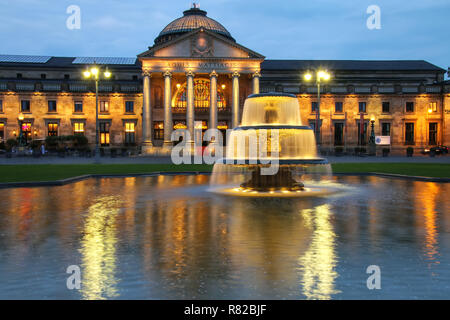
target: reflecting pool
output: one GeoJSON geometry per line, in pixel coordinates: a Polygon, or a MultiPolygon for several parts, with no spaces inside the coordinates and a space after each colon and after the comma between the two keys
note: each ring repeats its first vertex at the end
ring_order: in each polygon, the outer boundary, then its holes
{"type": "Polygon", "coordinates": [[[321,198],[260,198],[223,196],[207,192],[210,177],[204,174],[131,178],[92,179],[59,187],[3,189],[0,210],[0,299],[218,299],[343,299],[450,298],[450,185],[373,177],[334,177],[334,182],[346,186],[345,192],[321,198]],[[381,268],[381,290],[369,290],[366,285],[367,277],[366,268],[375,264],[381,268]],[[82,279],[80,290],[67,290],[67,266],[80,266],[82,279]]]}

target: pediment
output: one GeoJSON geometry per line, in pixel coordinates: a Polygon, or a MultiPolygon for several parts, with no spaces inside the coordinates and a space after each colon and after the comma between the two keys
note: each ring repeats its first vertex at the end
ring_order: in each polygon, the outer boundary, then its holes
{"type": "Polygon", "coordinates": [[[148,58],[152,57],[159,58],[222,58],[228,59],[230,58],[245,59],[264,59],[264,56],[261,55],[220,35],[205,29],[199,28],[184,35],[162,44],[149,48],[149,50],[137,56],[140,58],[148,58]]]}

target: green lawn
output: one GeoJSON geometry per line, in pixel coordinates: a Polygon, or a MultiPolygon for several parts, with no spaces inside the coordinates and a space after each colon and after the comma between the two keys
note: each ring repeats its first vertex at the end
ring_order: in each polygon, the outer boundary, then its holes
{"type": "Polygon", "coordinates": [[[48,181],[57,180],[88,174],[125,174],[148,173],[162,171],[168,172],[191,171],[211,171],[213,166],[207,165],[184,165],[162,164],[102,164],[98,165],[94,164],[59,164],[57,165],[0,165],[0,182],[48,181]]]}
{"type": "MultiPolygon", "coordinates": [[[[161,164],[103,164],[99,165],[91,164],[80,164],[66,165],[0,165],[0,182],[48,181],[61,179],[88,174],[121,174],[148,173],[161,171],[168,172],[195,171],[207,172],[212,170],[212,166],[208,165],[183,165],[161,164]]],[[[441,177],[450,178],[450,164],[403,163],[339,163],[332,165],[333,172],[340,173],[351,173],[372,172],[434,177],[441,177]]]]}
{"type": "Polygon", "coordinates": [[[426,163],[337,163],[332,165],[333,172],[340,173],[359,173],[368,172],[385,173],[406,175],[430,177],[450,178],[450,164],[426,163]]]}

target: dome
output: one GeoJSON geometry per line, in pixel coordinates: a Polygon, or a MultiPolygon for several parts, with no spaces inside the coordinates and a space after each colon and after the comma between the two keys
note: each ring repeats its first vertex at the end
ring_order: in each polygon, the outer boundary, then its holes
{"type": "Polygon", "coordinates": [[[206,16],[207,12],[196,7],[190,9],[183,12],[183,16],[175,20],[170,23],[161,31],[159,35],[155,40],[155,44],[159,44],[170,40],[178,36],[199,28],[203,27],[203,28],[219,34],[233,41],[235,41],[231,35],[225,28],[225,27],[218,22],[206,16]]]}

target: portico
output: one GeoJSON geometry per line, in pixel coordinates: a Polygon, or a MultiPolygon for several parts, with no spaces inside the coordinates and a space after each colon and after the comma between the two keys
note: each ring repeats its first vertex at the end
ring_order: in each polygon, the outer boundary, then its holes
{"type": "MultiPolygon", "coordinates": [[[[163,102],[162,122],[163,132],[163,147],[168,149],[172,145],[171,138],[172,131],[176,126],[180,127],[184,123],[192,138],[194,134],[194,125],[196,120],[205,121],[207,128],[218,128],[220,119],[224,123],[220,127],[235,128],[239,123],[242,104],[248,94],[259,93],[260,66],[265,57],[236,43],[226,30],[222,32],[214,31],[210,24],[206,24],[209,29],[202,26],[183,32],[177,31],[176,27],[169,24],[155,41],[155,45],[138,57],[142,64],[143,86],[143,138],[142,149],[143,153],[155,153],[155,144],[151,129],[157,113],[151,101],[157,101],[154,96],[158,94],[152,86],[153,81],[159,82],[162,88],[163,102]]],[[[180,18],[213,20],[206,17],[206,12],[197,8],[193,8],[184,12],[184,17],[180,18]]]]}

